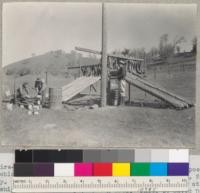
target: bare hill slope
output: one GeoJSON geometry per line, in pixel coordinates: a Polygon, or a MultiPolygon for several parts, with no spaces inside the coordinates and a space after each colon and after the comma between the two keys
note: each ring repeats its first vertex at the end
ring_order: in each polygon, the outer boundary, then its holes
{"type": "Polygon", "coordinates": [[[35,56],[16,62],[11,64],[4,67],[4,72],[8,75],[18,75],[22,76],[28,74],[38,74],[44,72],[48,72],[52,74],[63,74],[67,72],[67,68],[70,66],[74,66],[78,64],[85,65],[95,64],[99,62],[98,59],[90,57],[84,57],[80,54],[79,54],[74,51],[70,53],[65,53],[65,52],[61,50],[56,50],[58,51],[51,51],[46,53],[42,55],[35,56]]]}

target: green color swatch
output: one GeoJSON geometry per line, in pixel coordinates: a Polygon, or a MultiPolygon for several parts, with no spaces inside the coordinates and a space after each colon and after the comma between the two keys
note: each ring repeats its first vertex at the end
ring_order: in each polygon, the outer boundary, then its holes
{"type": "Polygon", "coordinates": [[[131,163],[131,176],[150,176],[150,163],[131,163]]]}

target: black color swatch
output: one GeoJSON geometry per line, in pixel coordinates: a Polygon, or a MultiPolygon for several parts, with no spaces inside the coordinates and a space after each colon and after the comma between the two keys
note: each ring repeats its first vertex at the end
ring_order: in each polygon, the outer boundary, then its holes
{"type": "Polygon", "coordinates": [[[33,164],[31,163],[17,163],[15,164],[14,165],[14,176],[17,177],[23,177],[34,176],[33,169],[33,164]]]}
{"type": "Polygon", "coordinates": [[[33,162],[47,162],[62,163],[66,163],[73,162],[71,163],[82,162],[83,160],[83,150],[60,150],[62,151],[54,150],[33,150],[33,162]]]}
{"type": "Polygon", "coordinates": [[[28,151],[22,150],[23,151],[17,150],[15,152],[15,163],[21,163],[28,162],[32,162],[32,158],[33,160],[32,155],[32,150],[26,150],[28,151]]]}

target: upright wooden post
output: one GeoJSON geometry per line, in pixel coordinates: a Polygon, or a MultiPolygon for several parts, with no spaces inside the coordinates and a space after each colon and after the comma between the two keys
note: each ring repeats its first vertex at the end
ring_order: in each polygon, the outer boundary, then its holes
{"type": "Polygon", "coordinates": [[[129,82],[128,84],[128,101],[130,104],[131,100],[131,86],[129,82]]]}
{"type": "Polygon", "coordinates": [[[48,83],[48,72],[46,71],[45,73],[46,77],[45,75],[46,86],[48,83]]]}
{"type": "Polygon", "coordinates": [[[107,37],[106,16],[106,8],[105,3],[102,3],[102,64],[101,81],[101,107],[105,107],[107,104],[107,37]]]}
{"type": "Polygon", "coordinates": [[[144,62],[143,60],[144,68],[144,77],[148,76],[147,75],[147,63],[146,59],[147,61],[146,54],[145,52],[144,54],[144,62]]]}
{"type": "Polygon", "coordinates": [[[79,77],[81,77],[81,64],[79,62],[79,77]]]}
{"type": "Polygon", "coordinates": [[[14,90],[13,89],[14,99],[14,105],[16,102],[16,77],[14,77],[14,83],[13,88],[14,90]]]}

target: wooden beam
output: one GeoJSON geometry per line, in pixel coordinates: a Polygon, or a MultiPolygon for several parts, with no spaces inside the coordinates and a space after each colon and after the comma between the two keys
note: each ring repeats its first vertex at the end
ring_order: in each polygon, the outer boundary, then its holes
{"type": "MultiPolygon", "coordinates": [[[[127,60],[138,61],[144,61],[144,59],[126,57],[120,55],[108,54],[107,53],[107,57],[111,57],[121,59],[127,60]]],[[[85,48],[79,47],[75,47],[75,50],[79,51],[86,52],[94,54],[101,55],[102,53],[102,52],[95,50],[85,48]]]]}
{"type": "Polygon", "coordinates": [[[75,47],[75,50],[79,51],[86,52],[94,54],[101,55],[102,53],[102,52],[90,49],[79,47],[75,47]]]}
{"type": "Polygon", "coordinates": [[[104,2],[102,5],[102,65],[101,82],[101,107],[105,107],[107,104],[107,25],[106,10],[106,6],[104,2]]]}
{"type": "Polygon", "coordinates": [[[87,65],[77,66],[73,66],[67,68],[69,69],[75,69],[83,67],[89,67],[98,66],[102,64],[92,64],[91,65],[87,65]]]}

